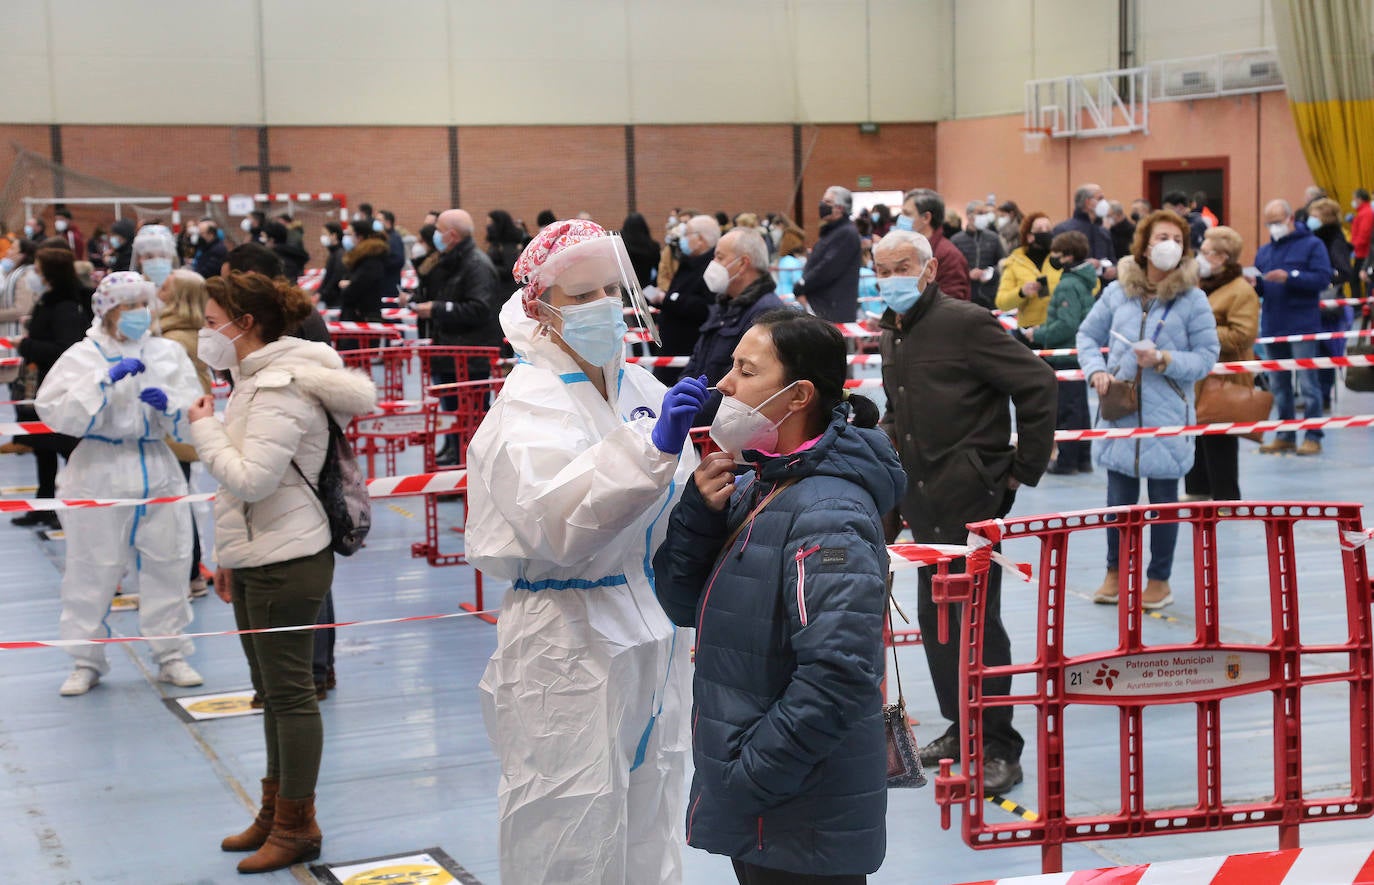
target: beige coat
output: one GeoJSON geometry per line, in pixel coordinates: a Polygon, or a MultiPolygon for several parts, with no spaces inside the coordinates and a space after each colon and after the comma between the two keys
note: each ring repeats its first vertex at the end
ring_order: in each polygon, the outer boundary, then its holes
{"type": "MultiPolygon", "coordinates": [[[[1255,360],[1254,344],[1259,328],[1260,305],[1257,293],[1250,283],[1236,270],[1233,277],[1210,292],[1207,297],[1215,320],[1220,347],[1219,362],[1255,360]]],[[[1224,375],[1228,382],[1252,388],[1255,382],[1253,373],[1224,375]]]]}
{"type": "Polygon", "coordinates": [[[372,380],[364,374],[344,369],[340,356],[328,346],[285,336],[244,358],[222,422],[212,417],[192,422],[191,435],[202,462],[220,485],[215,502],[216,563],[228,568],[261,566],[312,555],[330,545],[331,537],[326,515],[314,492],[292,465],[293,461],[313,484],[323,465],[329,436],[324,408],[328,408],[340,426],[373,409],[377,395],[372,380]]]}
{"type": "MultiPolygon", "coordinates": [[[[162,337],[181,345],[191,360],[203,393],[208,394],[212,391],[210,370],[198,357],[198,328],[193,328],[169,314],[163,313],[159,319],[162,337]]],[[[180,463],[189,463],[198,460],[195,449],[191,444],[178,442],[169,437],[166,441],[180,463]]]]}

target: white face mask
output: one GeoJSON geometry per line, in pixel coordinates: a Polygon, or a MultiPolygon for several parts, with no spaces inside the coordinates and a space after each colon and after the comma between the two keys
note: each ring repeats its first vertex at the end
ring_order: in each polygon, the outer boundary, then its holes
{"type": "Polygon", "coordinates": [[[733,277],[726,266],[712,259],[703,274],[703,281],[710,291],[717,295],[725,294],[733,277]]]}
{"type": "Polygon", "coordinates": [[[231,369],[239,363],[234,343],[246,333],[242,331],[232,339],[213,329],[201,328],[198,333],[197,357],[211,369],[223,371],[231,369]]]}
{"type": "Polygon", "coordinates": [[[60,218],[55,221],[54,226],[58,232],[65,232],[68,228],[68,222],[64,219],[60,218]]]}
{"type": "Polygon", "coordinates": [[[772,395],[757,407],[749,407],[732,396],[724,396],[710,429],[710,436],[722,450],[728,452],[740,463],[742,452],[746,450],[772,451],[776,446],[779,426],[793,413],[791,412],[775,423],[762,414],[761,409],[774,399],[795,385],[795,381],[772,395]]]}
{"type": "Polygon", "coordinates": [[[253,223],[251,217],[246,217],[242,219],[240,226],[244,232],[250,232],[253,227],[253,223]]]}
{"type": "Polygon", "coordinates": [[[320,243],[322,247],[329,248],[333,242],[331,236],[327,234],[322,234],[320,237],[320,243]]]}
{"type": "Polygon", "coordinates": [[[1172,271],[1179,263],[1183,253],[1183,248],[1181,244],[1172,240],[1157,242],[1151,249],[1150,254],[1151,265],[1162,271],[1172,271]]]}
{"type": "Polygon", "coordinates": [[[1110,206],[1108,202],[1104,197],[1103,199],[1099,199],[1095,207],[1095,215],[1100,219],[1106,219],[1110,212],[1110,206]]]}
{"type": "Polygon", "coordinates": [[[979,230],[986,230],[991,226],[993,218],[992,216],[986,213],[975,215],[974,220],[975,228],[979,230]]]}
{"type": "Polygon", "coordinates": [[[1200,276],[1204,278],[1211,277],[1216,268],[1206,257],[1199,253],[1196,258],[1198,264],[1200,276]]]}
{"type": "Polygon", "coordinates": [[[1287,235],[1289,231],[1287,224],[1283,222],[1268,224],[1268,230],[1272,239],[1277,240],[1287,235]]]}

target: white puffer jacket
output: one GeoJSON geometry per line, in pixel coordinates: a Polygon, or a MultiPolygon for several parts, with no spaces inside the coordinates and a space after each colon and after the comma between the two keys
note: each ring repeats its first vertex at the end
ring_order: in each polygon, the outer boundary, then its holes
{"type": "Polygon", "coordinates": [[[374,407],[377,395],[372,380],[363,373],[344,369],[340,355],[327,345],[285,336],[244,358],[222,422],[208,418],[192,423],[191,436],[201,461],[220,484],[215,503],[215,541],[217,565],[228,568],[261,566],[312,555],[329,545],[331,538],[325,513],[314,493],[291,465],[293,460],[313,483],[322,468],[329,435],[324,411],[327,407],[340,427],[374,407]]]}

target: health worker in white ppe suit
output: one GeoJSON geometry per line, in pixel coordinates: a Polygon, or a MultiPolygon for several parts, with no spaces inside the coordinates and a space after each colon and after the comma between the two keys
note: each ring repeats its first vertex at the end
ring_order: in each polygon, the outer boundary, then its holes
{"type": "Polygon", "coordinates": [[[501,880],[508,885],[539,883],[674,883],[681,882],[682,814],[689,711],[691,630],[673,628],[655,598],[651,563],[671,512],[699,459],[686,437],[707,394],[704,380],[687,379],[668,390],[645,369],[624,363],[624,307],[629,304],[652,334],[652,323],[621,240],[588,220],[557,221],[536,235],[513,267],[521,286],[499,316],[519,360],[468,449],[467,551],[470,561],[484,573],[513,582],[500,608],[498,643],[480,684],[486,726],[502,767],[498,792],[501,880]]]}
{"type": "Polygon", "coordinates": [[[131,261],[131,269],[142,273],[152,281],[156,289],[160,290],[165,280],[179,264],[175,237],[169,229],[162,225],[151,224],[144,226],[138,230],[132,242],[131,261]]]}
{"type": "MultiPolygon", "coordinates": [[[[106,275],[92,298],[95,319],[85,338],[63,353],[41,385],[34,404],[41,420],[57,431],[82,438],[57,480],[58,498],[142,498],[185,495],[188,485],[164,438],[189,439],[185,410],[202,394],[195,371],[183,347],[153,334],[157,303],[154,285],[137,272],[125,271],[106,275]]],[[[109,635],[103,622],[121,578],[131,564],[138,573],[140,633],[149,637],[182,634],[192,618],[185,584],[192,550],[189,503],[61,510],[60,518],[66,537],[66,566],[61,588],[60,638],[88,639],[109,635]]],[[[201,677],[184,659],[193,650],[190,640],[166,639],[149,642],[162,681],[181,686],[200,685],[201,677]]],[[[109,669],[103,645],[69,647],[76,665],[60,689],[63,696],[85,694],[109,669]]]]}

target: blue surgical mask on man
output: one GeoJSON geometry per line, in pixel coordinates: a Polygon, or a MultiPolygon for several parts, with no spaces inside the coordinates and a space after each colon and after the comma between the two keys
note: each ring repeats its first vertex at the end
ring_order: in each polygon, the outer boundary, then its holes
{"type": "Polygon", "coordinates": [[[692,247],[690,241],[690,234],[683,234],[678,241],[678,247],[682,256],[692,256],[692,247]]]}
{"type": "Polygon", "coordinates": [[[351,234],[347,234],[342,237],[342,246],[347,251],[351,251],[357,243],[355,239],[351,234]]]}
{"type": "Polygon", "coordinates": [[[904,214],[898,216],[895,221],[895,226],[897,230],[912,231],[914,228],[914,220],[909,216],[904,214]]]}
{"type": "Polygon", "coordinates": [[[141,261],[141,270],[159,289],[172,271],[172,262],[170,258],[146,258],[141,261]]]}
{"type": "Polygon", "coordinates": [[[435,249],[441,252],[445,250],[446,246],[446,241],[443,232],[439,230],[436,230],[433,235],[432,240],[435,249]]]}
{"type": "Polygon", "coordinates": [[[372,227],[374,232],[384,232],[385,228],[383,222],[379,219],[374,219],[372,223],[372,227]]]}
{"type": "Polygon", "coordinates": [[[916,276],[894,276],[877,279],[879,295],[891,310],[900,316],[910,311],[919,300],[924,291],[919,283],[930,261],[926,261],[916,276]]]}
{"type": "Polygon", "coordinates": [[[570,348],[590,364],[600,367],[611,361],[617,352],[623,352],[623,339],[627,331],[621,299],[607,297],[585,304],[567,306],[561,309],[545,304],[547,308],[563,317],[562,329],[558,334],[570,348]]]}
{"type": "Polygon", "coordinates": [[[125,310],[120,316],[117,323],[117,328],[120,334],[131,341],[137,341],[141,339],[151,326],[151,312],[147,307],[125,310]]]}

